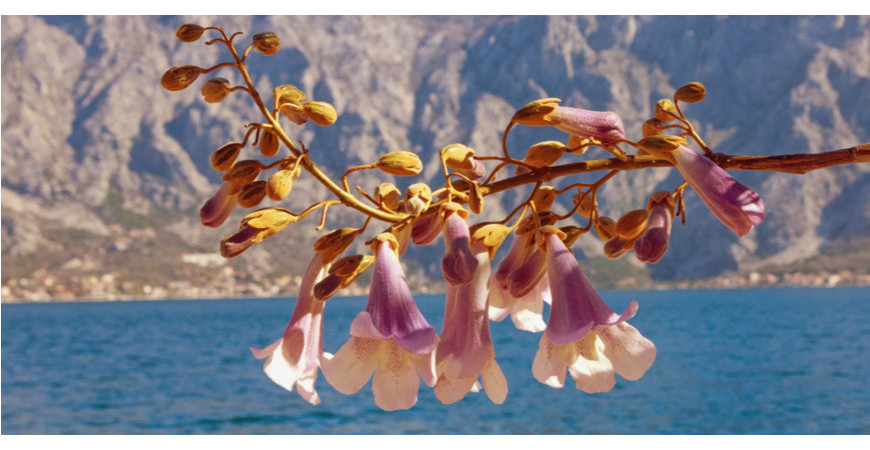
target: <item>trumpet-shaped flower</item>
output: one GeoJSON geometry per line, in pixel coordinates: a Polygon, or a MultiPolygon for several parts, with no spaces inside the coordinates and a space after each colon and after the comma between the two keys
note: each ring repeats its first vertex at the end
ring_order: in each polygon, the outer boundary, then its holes
{"type": "Polygon", "coordinates": [[[650,211],[649,216],[645,230],[635,241],[633,247],[635,254],[640,261],[650,263],[656,263],[663,257],[667,250],[672,226],[673,216],[673,205],[668,196],[660,201],[656,202],[651,201],[650,211]]]}
{"type": "Polygon", "coordinates": [[[738,182],[723,169],[708,158],[684,146],[678,146],[675,150],[669,153],[679,171],[718,219],[725,225],[730,228],[739,236],[744,236],[755,226],[763,221],[765,214],[765,206],[762,199],[757,193],[738,182]]]}
{"type": "Polygon", "coordinates": [[[235,208],[237,203],[235,194],[232,194],[233,185],[230,183],[225,183],[217,193],[212,197],[201,207],[200,212],[201,223],[205,226],[216,228],[223,224],[235,208]]]}
{"type": "Polygon", "coordinates": [[[475,387],[479,377],[489,399],[497,404],[503,403],[507,394],[507,383],[503,373],[495,360],[489,327],[487,311],[488,301],[488,286],[490,271],[489,250],[479,241],[472,246],[479,264],[471,282],[462,286],[449,285],[447,289],[444,323],[439,344],[436,353],[436,368],[438,379],[435,389],[436,396],[445,404],[453,403],[460,400],[475,387]]]}
{"type": "Polygon", "coordinates": [[[257,359],[267,358],[263,370],[275,383],[288,390],[293,390],[294,385],[301,396],[311,404],[318,404],[320,399],[314,387],[318,369],[320,365],[322,349],[322,326],[324,306],[325,303],[314,298],[312,287],[326,275],[328,266],[325,262],[324,253],[317,251],[303,277],[293,315],[281,338],[264,349],[251,348],[252,353],[257,359]]]}
{"type": "Polygon", "coordinates": [[[462,213],[468,214],[460,207],[459,211],[446,210],[443,222],[443,233],[446,250],[445,255],[442,260],[442,274],[445,280],[451,285],[464,285],[469,283],[475,275],[478,264],[478,260],[470,249],[470,237],[469,230],[462,213]]]}
{"type": "Polygon", "coordinates": [[[491,280],[489,300],[490,298],[489,314],[490,320],[500,321],[510,315],[513,322],[518,329],[531,332],[539,332],[545,330],[546,324],[542,319],[543,307],[543,302],[550,302],[551,296],[546,274],[542,276],[528,289],[511,288],[512,281],[516,287],[518,278],[524,278],[515,272],[522,269],[524,265],[533,255],[536,249],[531,243],[532,232],[514,238],[508,253],[498,266],[491,280]]]}
{"type": "Polygon", "coordinates": [[[622,121],[618,114],[608,111],[592,111],[578,108],[559,106],[546,116],[547,120],[553,123],[555,127],[568,133],[582,138],[589,137],[596,139],[606,144],[610,144],[626,137],[622,121]]]}
{"type": "Polygon", "coordinates": [[[575,381],[578,388],[589,393],[609,391],[615,384],[614,372],[630,380],[640,379],[655,359],[656,349],[652,342],[643,337],[635,328],[625,322],[637,313],[637,303],[633,301],[622,315],[617,315],[600,298],[583,273],[570,251],[562,241],[557,232],[545,232],[548,277],[553,298],[549,319],[533,364],[533,374],[538,381],[553,387],[564,387],[566,369],[575,381]]]}
{"type": "Polygon", "coordinates": [[[438,337],[433,327],[429,325],[415,304],[408,287],[396,252],[398,244],[391,235],[381,234],[374,245],[376,256],[368,300],[366,309],[355,318],[350,329],[351,339],[334,355],[323,353],[322,369],[326,378],[335,389],[346,394],[353,394],[360,390],[374,374],[372,386],[376,405],[385,410],[407,409],[416,404],[419,386],[418,372],[427,385],[434,386],[436,381],[434,353],[438,342],[438,337]]]}

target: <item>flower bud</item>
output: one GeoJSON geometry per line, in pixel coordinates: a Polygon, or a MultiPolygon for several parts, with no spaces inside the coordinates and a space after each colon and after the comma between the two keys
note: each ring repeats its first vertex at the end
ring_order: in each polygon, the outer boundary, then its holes
{"type": "Polygon", "coordinates": [[[606,242],[603,248],[605,256],[611,259],[617,258],[620,256],[632,247],[633,241],[629,240],[626,240],[619,236],[616,236],[606,242]]]}
{"type": "Polygon", "coordinates": [[[649,136],[643,138],[637,143],[640,148],[654,155],[671,152],[677,149],[681,146],[685,146],[687,143],[685,138],[679,136],[660,134],[657,135],[649,136]]]}
{"type": "Polygon", "coordinates": [[[288,196],[292,188],[292,183],[299,175],[299,170],[298,169],[281,169],[272,174],[267,181],[267,195],[271,200],[280,201],[288,196]]]}
{"type": "Polygon", "coordinates": [[[678,101],[689,103],[693,103],[698,102],[704,99],[706,94],[706,90],[703,84],[699,82],[691,82],[681,87],[675,92],[674,99],[678,101]]]}
{"type": "Polygon", "coordinates": [[[280,48],[280,40],[275,32],[262,32],[254,35],[252,39],[253,46],[264,55],[269,56],[275,54],[280,48]]]}
{"type": "Polygon", "coordinates": [[[235,163],[222,177],[223,181],[232,185],[233,186],[231,192],[233,194],[238,192],[241,187],[255,180],[263,169],[263,165],[258,160],[243,160],[235,163]]]}
{"type": "Polygon", "coordinates": [[[229,95],[231,86],[228,80],[224,78],[219,77],[210,79],[202,85],[201,94],[206,102],[211,103],[216,103],[221,101],[229,95]]]}
{"type": "Polygon", "coordinates": [[[598,216],[594,222],[594,228],[596,232],[600,239],[604,241],[608,241],[612,239],[615,235],[615,221],[609,217],[603,216],[598,216]]]}
{"type": "Polygon", "coordinates": [[[474,242],[481,241],[488,249],[490,259],[494,258],[497,251],[500,246],[504,241],[512,232],[511,228],[501,224],[496,223],[494,224],[480,224],[470,227],[470,233],[472,240],[472,248],[474,242]]]}
{"type": "Polygon", "coordinates": [[[277,109],[289,119],[299,125],[305,123],[308,119],[302,106],[302,102],[306,99],[306,94],[295,86],[287,84],[275,87],[273,90],[273,97],[275,105],[275,109],[277,109]]]}
{"type": "Polygon", "coordinates": [[[401,193],[396,186],[391,183],[382,183],[376,188],[374,198],[375,200],[388,209],[392,211],[396,211],[399,209],[401,197],[401,193]]]}
{"type": "Polygon", "coordinates": [[[324,102],[310,101],[303,104],[303,108],[304,112],[309,119],[316,124],[322,126],[328,126],[333,124],[337,119],[337,114],[334,108],[331,104],[324,102]]]}
{"type": "Polygon", "coordinates": [[[210,162],[213,169],[218,172],[224,172],[231,168],[239,154],[243,144],[238,142],[230,142],[219,148],[211,155],[210,162]]]}
{"type": "Polygon", "coordinates": [[[546,141],[535,144],[528,149],[525,156],[524,161],[536,167],[545,167],[553,164],[566,152],[567,148],[563,143],[556,141],[546,141]]]}
{"type": "Polygon", "coordinates": [[[280,142],[276,133],[269,129],[263,129],[260,136],[258,146],[261,154],[266,157],[272,157],[277,154],[280,148],[280,142]]]}
{"type": "Polygon", "coordinates": [[[176,37],[182,42],[188,43],[197,41],[203,34],[206,28],[195,24],[183,24],[177,28],[176,33],[176,37]]]}
{"type": "Polygon", "coordinates": [[[419,174],[422,170],[422,163],[417,155],[413,153],[405,151],[395,151],[382,156],[375,164],[374,166],[387,173],[398,176],[411,176],[419,174]]]}
{"type": "Polygon", "coordinates": [[[333,261],[347,249],[360,234],[360,230],[353,228],[340,228],[332,231],[320,237],[314,244],[315,251],[324,253],[325,263],[333,261]]]}
{"type": "Polygon", "coordinates": [[[537,230],[539,223],[541,228],[555,224],[559,217],[552,211],[539,211],[537,214],[537,221],[534,215],[527,217],[520,222],[517,228],[516,232],[519,236],[537,230]]]}
{"type": "Polygon", "coordinates": [[[237,201],[239,205],[245,208],[250,208],[259,204],[265,197],[267,189],[267,182],[264,180],[257,180],[242,186],[237,196],[237,201]]]}
{"type": "Polygon", "coordinates": [[[298,216],[294,215],[287,210],[282,208],[272,207],[268,207],[253,212],[244,217],[241,223],[242,226],[248,226],[259,229],[266,230],[270,230],[277,232],[281,230],[288,225],[294,223],[298,220],[298,216]]]}
{"type": "Polygon", "coordinates": [[[161,78],[161,85],[166,89],[170,91],[178,91],[184,89],[194,82],[203,71],[200,67],[193,65],[184,65],[171,68],[165,72],[161,78]]]}
{"type": "Polygon", "coordinates": [[[615,227],[615,234],[626,240],[631,240],[636,238],[643,232],[646,227],[649,211],[646,209],[636,209],[626,213],[617,220],[615,227]]]}
{"type": "Polygon", "coordinates": [[[575,242],[579,237],[587,231],[585,228],[577,226],[570,225],[558,228],[565,234],[565,238],[562,239],[565,244],[569,249],[575,242]]]}
{"type": "Polygon", "coordinates": [[[579,196],[583,196],[579,206],[577,209],[578,214],[582,216],[587,218],[591,217],[593,212],[596,208],[595,202],[591,193],[587,193],[584,195],[583,193],[579,193],[574,199],[575,204],[577,202],[579,196]]]}
{"type": "Polygon", "coordinates": [[[403,204],[405,212],[415,216],[418,216],[427,210],[432,200],[432,195],[431,188],[424,183],[415,183],[408,187],[405,193],[403,204]]]}
{"type": "Polygon", "coordinates": [[[642,136],[646,137],[654,135],[662,134],[666,126],[663,122],[655,118],[651,118],[644,122],[642,126],[642,136]]]}
{"type": "Polygon", "coordinates": [[[541,211],[549,210],[554,203],[557,195],[554,187],[550,186],[541,186],[534,194],[531,200],[534,202],[536,210],[541,211]]]}
{"type": "Polygon", "coordinates": [[[548,126],[553,124],[545,116],[555,110],[561,100],[557,98],[547,98],[545,99],[537,100],[530,103],[518,110],[513,116],[511,121],[520,124],[530,126],[548,126]]]}
{"type": "Polygon", "coordinates": [[[674,104],[672,100],[668,99],[661,99],[655,104],[654,109],[654,116],[662,122],[666,123],[671,121],[678,117],[678,113],[674,104]]]}

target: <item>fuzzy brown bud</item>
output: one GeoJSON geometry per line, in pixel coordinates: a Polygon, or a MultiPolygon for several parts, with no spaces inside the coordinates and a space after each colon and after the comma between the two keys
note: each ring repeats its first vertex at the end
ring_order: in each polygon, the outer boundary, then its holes
{"type": "Polygon", "coordinates": [[[639,147],[644,150],[655,155],[671,152],[675,150],[681,146],[685,146],[687,143],[685,138],[679,136],[659,134],[645,137],[638,142],[639,147]]]}
{"type": "Polygon", "coordinates": [[[232,184],[231,194],[237,193],[241,187],[255,180],[263,169],[263,165],[258,160],[245,160],[237,161],[222,177],[222,181],[232,184]]]}
{"type": "Polygon", "coordinates": [[[528,148],[525,156],[524,161],[536,167],[545,167],[553,164],[566,152],[567,148],[563,143],[556,141],[544,141],[536,144],[528,148]]]}
{"type": "Polygon", "coordinates": [[[649,213],[648,209],[638,209],[627,212],[617,220],[614,233],[625,240],[631,240],[637,238],[645,230],[649,213]]]}
{"type": "Polygon", "coordinates": [[[699,82],[691,82],[681,87],[674,93],[674,100],[690,103],[698,102],[704,99],[706,94],[706,90],[703,84],[699,82]]]}
{"type": "Polygon", "coordinates": [[[194,65],[183,65],[179,66],[173,67],[166,71],[161,78],[161,83],[162,87],[170,91],[179,91],[184,89],[194,82],[203,71],[203,69],[194,65]]]}
{"type": "Polygon", "coordinates": [[[243,144],[238,142],[230,142],[219,148],[211,155],[210,162],[213,169],[218,172],[224,172],[231,168],[239,154],[243,144]]]}
{"type": "Polygon", "coordinates": [[[608,241],[612,239],[615,235],[615,221],[609,217],[603,216],[598,216],[594,222],[594,228],[596,232],[600,239],[604,241],[608,241]]]}
{"type": "Polygon", "coordinates": [[[195,24],[183,24],[177,28],[176,33],[176,37],[182,42],[188,43],[197,41],[203,34],[206,28],[195,24]]]}
{"type": "Polygon", "coordinates": [[[276,133],[269,129],[263,129],[259,140],[258,147],[262,155],[268,157],[272,157],[276,155],[280,148],[280,142],[276,133]]]}
{"type": "Polygon", "coordinates": [[[291,169],[281,169],[272,174],[267,181],[267,196],[271,199],[277,201],[284,200],[291,191],[293,182],[299,175],[299,170],[290,168],[291,169]]]}
{"type": "Polygon", "coordinates": [[[391,183],[382,183],[376,188],[374,198],[375,200],[388,209],[392,211],[398,211],[401,200],[401,193],[396,186],[391,183]]]}
{"type": "Polygon", "coordinates": [[[262,32],[254,35],[252,39],[253,46],[264,55],[269,56],[275,54],[280,48],[280,38],[273,32],[262,32]]]}
{"type": "Polygon", "coordinates": [[[672,100],[668,99],[661,99],[655,104],[654,109],[654,116],[662,122],[666,123],[671,121],[678,117],[678,113],[674,104],[672,100]]]}
{"type": "Polygon", "coordinates": [[[325,262],[329,262],[333,261],[347,249],[360,234],[360,230],[352,228],[341,228],[330,232],[322,236],[315,242],[314,247],[315,251],[324,253],[325,262]]]}
{"type": "Polygon", "coordinates": [[[311,101],[303,103],[303,111],[310,120],[316,124],[322,126],[329,126],[336,122],[337,118],[337,113],[333,106],[329,103],[316,101],[311,101]]]}
{"type": "Polygon", "coordinates": [[[432,195],[431,188],[424,183],[415,183],[408,187],[405,193],[403,204],[405,211],[415,216],[418,216],[427,210],[432,200],[432,195]]]}
{"type": "Polygon", "coordinates": [[[398,176],[411,176],[419,174],[422,170],[422,163],[417,155],[413,153],[405,151],[395,151],[387,154],[378,159],[374,166],[387,173],[398,176]]]}
{"type": "Polygon", "coordinates": [[[254,181],[243,186],[240,190],[237,196],[237,201],[239,205],[245,208],[250,208],[259,204],[265,197],[267,189],[267,182],[264,180],[257,180],[259,181],[254,181]]]}
{"type": "Polygon", "coordinates": [[[211,103],[216,103],[221,101],[229,95],[231,86],[228,80],[224,78],[219,77],[210,79],[204,83],[201,90],[201,94],[206,102],[211,103]]]}

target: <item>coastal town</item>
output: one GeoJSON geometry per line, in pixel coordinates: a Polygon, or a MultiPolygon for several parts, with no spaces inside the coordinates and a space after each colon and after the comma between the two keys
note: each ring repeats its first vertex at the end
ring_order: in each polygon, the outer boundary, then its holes
{"type": "MultiPolygon", "coordinates": [[[[273,277],[257,276],[243,269],[235,268],[217,253],[193,253],[183,255],[183,261],[190,266],[210,269],[179,274],[184,276],[163,285],[144,284],[122,279],[118,274],[112,272],[62,278],[45,269],[38,270],[30,276],[6,280],[2,286],[2,303],[151,300],[185,299],[252,298],[295,296],[301,279],[299,275],[284,275],[273,277]]],[[[665,282],[645,280],[628,286],[622,285],[620,289],[724,289],[747,288],[798,287],[828,288],[854,286],[870,286],[870,273],[856,273],[847,269],[834,272],[806,273],[794,272],[777,274],[756,272],[727,274],[705,279],[665,282]]],[[[413,292],[435,293],[444,292],[443,280],[437,280],[419,275],[409,275],[408,280],[413,292]]],[[[366,295],[369,286],[359,281],[343,290],[341,295],[348,296],[366,295]]]]}

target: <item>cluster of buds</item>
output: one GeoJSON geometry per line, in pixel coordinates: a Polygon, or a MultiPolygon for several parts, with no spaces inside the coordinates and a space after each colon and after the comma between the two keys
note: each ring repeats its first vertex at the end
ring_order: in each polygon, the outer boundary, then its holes
{"type": "Polygon", "coordinates": [[[421,379],[443,403],[453,403],[482,388],[494,403],[503,403],[508,392],[507,380],[496,361],[488,323],[510,317],[519,329],[542,335],[531,369],[537,381],[553,387],[563,387],[567,372],[581,390],[591,393],[609,391],[615,384],[614,373],[632,381],[641,378],[655,360],[656,347],[627,322],[639,311],[634,301],[620,315],[609,308],[584,274],[571,249],[575,242],[592,229],[602,242],[604,255],[615,259],[632,250],[640,261],[653,264],[665,257],[675,216],[685,217],[682,192],[690,186],[723,224],[742,237],[764,219],[764,203],[755,192],[739,183],[709,157],[713,154],[680,109],[680,103],[702,101],[705,87],[696,81],[677,89],[673,98],[656,102],[653,118],[644,123],[640,141],[628,139],[619,114],[562,106],[557,98],[540,99],[518,109],[505,130],[501,152],[482,155],[460,142],[439,149],[444,185],[434,188],[425,183],[413,183],[403,192],[387,181],[369,192],[358,186],[352,192],[348,180],[352,172],[375,169],[396,177],[414,177],[424,169],[418,154],[395,150],[368,164],[352,167],[336,182],[316,167],[317,154],[289,139],[283,120],[300,127],[310,121],[322,127],[335,123],[338,114],[328,102],[310,101],[302,90],[290,84],[273,88],[273,105],[264,105],[247,72],[246,58],[252,48],[267,56],[279,51],[280,39],[272,32],[256,34],[241,56],[222,28],[181,25],[176,36],[183,42],[196,42],[209,30],[221,35],[206,44],[223,43],[233,59],[207,69],[187,65],[171,68],[160,81],[170,91],[185,89],[201,75],[223,68],[235,68],[244,83],[236,88],[224,77],[206,81],[201,90],[206,102],[218,102],[234,91],[246,91],[264,116],[264,122],[249,124],[243,139],[221,146],[211,156],[211,166],[222,175],[223,186],[201,209],[202,224],[213,228],[222,225],[236,207],[257,208],[242,219],[239,230],[221,240],[221,254],[231,258],[321,208],[320,230],[325,224],[327,207],[341,204],[366,216],[361,228],[341,228],[328,232],[314,243],[312,260],[302,280],[294,311],[283,337],[264,349],[251,349],[257,358],[268,358],[263,369],[279,386],[296,390],[313,405],[320,401],[314,386],[319,370],[340,393],[355,394],[371,379],[376,405],[386,410],[405,409],[415,405],[421,379]],[[645,205],[613,219],[599,213],[599,189],[619,171],[640,168],[641,161],[676,167],[686,180],[671,191],[653,192],[645,205]],[[440,268],[446,284],[444,321],[439,334],[420,312],[406,283],[400,259],[410,245],[431,245],[442,235],[445,249],[440,268]],[[372,267],[369,301],[350,326],[351,339],[334,354],[322,351],[323,313],[326,302],[372,267]],[[280,202],[290,194],[293,181],[308,173],[336,198],[312,205],[298,214],[277,206],[261,206],[264,201],[280,202]],[[521,186],[534,187],[501,221],[469,223],[484,210],[484,197],[521,186]],[[529,146],[521,159],[511,156],[506,138],[514,126],[548,127],[568,134],[529,146]],[[544,183],[571,175],[615,166],[595,181],[558,188],[544,183]],[[607,160],[582,160],[593,145],[614,154],[607,160]],[[368,238],[369,254],[346,254],[356,240],[368,238]],[[505,256],[493,267],[500,246],[513,236],[505,256]],[[250,140],[255,155],[242,160],[250,140]],[[368,233],[372,220],[384,227],[368,233]],[[544,318],[544,303],[550,303],[548,318],[544,318]],[[571,197],[571,202],[556,202],[560,196],[571,197]],[[555,205],[571,203],[561,212],[555,205]]]}

